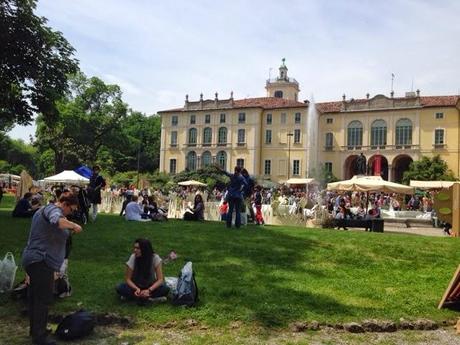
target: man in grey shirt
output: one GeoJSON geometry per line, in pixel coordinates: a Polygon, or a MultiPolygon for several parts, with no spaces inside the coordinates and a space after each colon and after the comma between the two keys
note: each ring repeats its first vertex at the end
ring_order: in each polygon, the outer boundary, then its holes
{"type": "Polygon", "coordinates": [[[28,241],[23,253],[22,260],[22,264],[30,278],[29,294],[28,299],[29,306],[30,334],[35,345],[51,345],[56,343],[47,339],[47,334],[46,329],[48,313],[48,305],[52,302],[53,294],[54,272],[59,270],[64,260],[66,241],[70,231],[77,233],[82,231],[81,226],[66,219],[78,206],[78,198],[72,194],[68,196],[62,196],[58,202],[43,207],[36,212],[33,217],[28,241]]]}

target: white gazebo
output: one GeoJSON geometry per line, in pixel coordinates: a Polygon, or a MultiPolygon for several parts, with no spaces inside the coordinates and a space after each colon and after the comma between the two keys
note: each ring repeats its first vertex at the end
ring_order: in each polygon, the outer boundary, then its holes
{"type": "Polygon", "coordinates": [[[44,178],[44,183],[47,184],[64,184],[81,185],[85,185],[89,183],[89,179],[82,176],[78,174],[71,170],[65,170],[60,173],[56,175],[44,178]]]}

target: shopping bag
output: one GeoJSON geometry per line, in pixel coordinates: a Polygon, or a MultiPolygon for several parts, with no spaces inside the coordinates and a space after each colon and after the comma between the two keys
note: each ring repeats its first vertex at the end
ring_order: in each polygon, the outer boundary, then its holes
{"type": "Polygon", "coordinates": [[[10,252],[8,252],[0,263],[0,293],[3,293],[12,289],[15,279],[16,272],[17,268],[13,254],[10,252]]]}

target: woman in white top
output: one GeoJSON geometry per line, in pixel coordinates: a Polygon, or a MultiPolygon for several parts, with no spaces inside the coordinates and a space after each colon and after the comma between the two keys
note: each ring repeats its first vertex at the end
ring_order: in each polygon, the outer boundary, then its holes
{"type": "Polygon", "coordinates": [[[126,263],[125,283],[122,283],[117,286],[116,290],[122,299],[132,299],[137,300],[141,304],[150,299],[165,298],[170,290],[165,283],[162,268],[162,260],[153,250],[151,243],[148,239],[140,239],[135,239],[133,253],[126,263]]]}

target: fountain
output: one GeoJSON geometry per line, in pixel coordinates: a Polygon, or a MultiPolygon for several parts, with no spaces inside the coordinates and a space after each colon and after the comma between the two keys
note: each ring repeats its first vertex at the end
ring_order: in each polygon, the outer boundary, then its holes
{"type": "Polygon", "coordinates": [[[309,104],[307,116],[307,143],[306,147],[307,151],[307,161],[306,171],[307,177],[311,177],[313,171],[319,171],[317,164],[318,140],[318,116],[314,99],[313,95],[311,95],[311,100],[309,104]]]}

